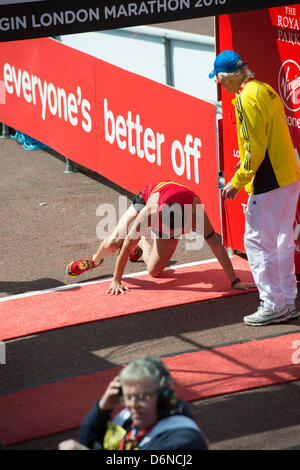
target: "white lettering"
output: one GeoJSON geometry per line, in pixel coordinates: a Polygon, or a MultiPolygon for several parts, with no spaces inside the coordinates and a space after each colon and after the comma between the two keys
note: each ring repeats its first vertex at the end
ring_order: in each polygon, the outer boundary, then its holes
{"type": "MultiPolygon", "coordinates": [[[[31,23],[34,28],[38,28],[42,26],[47,27],[54,25],[61,24],[71,24],[77,21],[81,23],[90,22],[95,21],[93,20],[99,21],[100,17],[100,12],[99,8],[92,9],[92,8],[86,9],[82,8],[76,11],[69,10],[57,12],[45,13],[41,14],[41,16],[34,14],[31,15],[31,23]]],[[[1,24],[0,27],[1,30],[1,24]]]]}
{"type": "Polygon", "coordinates": [[[128,118],[126,122],[128,129],[128,147],[129,151],[133,156],[135,153],[135,146],[134,146],[132,141],[133,135],[132,131],[134,128],[134,124],[132,120],[132,115],[130,110],[128,113],[128,118]]]}
{"type": "Polygon", "coordinates": [[[135,126],[136,134],[137,152],[138,156],[141,158],[145,157],[144,156],[144,151],[140,148],[141,143],[140,139],[140,135],[143,130],[143,128],[140,123],[140,117],[137,113],[135,126]]]}
{"type": "Polygon", "coordinates": [[[296,118],[295,116],[286,116],[286,119],[288,126],[293,127],[295,127],[300,128],[300,118],[296,118]]]}
{"type": "Polygon", "coordinates": [[[201,148],[201,140],[197,137],[194,139],[190,134],[186,134],[185,143],[184,147],[178,140],[173,141],[171,152],[171,159],[174,171],[178,176],[182,176],[185,172],[188,180],[191,180],[192,176],[191,167],[191,155],[194,159],[194,181],[199,184],[199,160],[201,156],[200,151],[197,149],[201,148]],[[179,155],[179,163],[178,165],[176,155],[180,154],[179,155]]]}
{"type": "Polygon", "coordinates": [[[171,12],[178,11],[190,8],[190,0],[147,0],[149,1],[135,2],[137,3],[131,2],[127,4],[122,4],[122,3],[118,6],[113,5],[112,7],[105,6],[104,11],[104,15],[105,19],[111,18],[118,18],[122,16],[128,17],[131,16],[137,16],[150,14],[170,11],[171,12]]]}
{"type": "Polygon", "coordinates": [[[54,12],[53,15],[53,22],[55,25],[59,23],[60,24],[64,24],[64,16],[63,12],[58,13],[54,12]]]}
{"type": "Polygon", "coordinates": [[[15,16],[17,17],[12,17],[8,18],[6,17],[0,18],[0,31],[19,30],[17,29],[23,28],[27,28],[27,20],[26,16],[21,17],[15,16]]]}
{"type": "Polygon", "coordinates": [[[47,83],[48,82],[44,81],[44,88],[42,88],[40,79],[38,79],[38,86],[39,88],[42,105],[42,119],[45,120],[46,113],[47,91],[47,83]]]}
{"type": "Polygon", "coordinates": [[[78,111],[77,103],[75,95],[72,93],[71,92],[68,96],[68,115],[70,123],[74,126],[76,126],[78,122],[78,119],[76,115],[77,115],[78,111]],[[75,115],[75,116],[73,115],[74,113],[75,115]]]}
{"type": "Polygon", "coordinates": [[[161,147],[164,142],[165,142],[165,138],[164,134],[158,133],[156,133],[156,138],[157,156],[157,163],[160,167],[161,163],[161,147]]]}
{"type": "Polygon", "coordinates": [[[16,74],[15,67],[12,67],[12,70],[13,80],[15,84],[16,93],[18,97],[20,97],[21,85],[21,71],[19,68],[18,73],[17,77],[16,74]]]}
{"type": "Polygon", "coordinates": [[[153,131],[149,128],[148,127],[145,131],[144,136],[144,147],[146,159],[151,163],[154,163],[156,157],[154,152],[151,153],[149,150],[155,150],[155,136],[153,131]]]}
{"type": "Polygon", "coordinates": [[[247,205],[246,203],[241,203],[242,208],[243,212],[244,215],[246,213],[247,205]]]}
{"type": "Polygon", "coordinates": [[[178,176],[182,176],[184,172],[185,168],[185,161],[183,148],[181,143],[177,140],[175,140],[172,145],[171,153],[171,157],[173,168],[175,172],[178,176]],[[178,165],[177,166],[176,156],[176,152],[179,153],[180,160],[180,164],[178,165]]]}
{"type": "Polygon", "coordinates": [[[127,149],[131,155],[136,155],[141,159],[145,157],[149,163],[155,163],[159,166],[161,165],[162,145],[165,141],[165,137],[164,134],[158,132],[155,134],[153,130],[148,127],[145,130],[142,124],[140,116],[138,113],[134,118],[131,111],[127,111],[127,120],[124,116],[119,115],[115,118],[114,114],[108,107],[108,101],[105,97],[104,102],[104,131],[105,139],[108,143],[113,144],[116,142],[117,146],[122,150],[127,149]]]}
{"type": "Polygon", "coordinates": [[[78,21],[80,22],[84,22],[87,21],[88,17],[88,12],[86,10],[82,9],[78,11],[76,16],[78,21]]]}
{"type": "Polygon", "coordinates": [[[87,132],[91,132],[92,128],[92,120],[90,115],[88,111],[91,111],[91,106],[88,100],[87,99],[83,99],[82,101],[81,110],[84,120],[82,120],[82,125],[83,129],[87,132]]]}
{"type": "Polygon", "coordinates": [[[190,180],[191,179],[190,156],[194,156],[194,178],[196,183],[199,183],[199,171],[198,162],[200,158],[200,151],[197,149],[201,147],[201,141],[198,137],[193,140],[193,137],[189,134],[187,134],[186,138],[186,142],[184,146],[184,148],[186,156],[187,178],[190,180]],[[193,146],[191,147],[190,145],[192,142],[193,146]]]}
{"type": "Polygon", "coordinates": [[[32,101],[31,88],[31,81],[28,72],[24,71],[23,75],[22,76],[22,89],[25,100],[29,103],[32,101]]]}
{"type": "Polygon", "coordinates": [[[113,114],[109,109],[108,111],[108,106],[107,99],[104,99],[104,114],[105,136],[105,140],[109,142],[111,144],[113,144],[115,139],[115,123],[113,114]],[[110,125],[111,131],[109,131],[109,123],[110,125]]]}
{"type": "Polygon", "coordinates": [[[115,455],[107,457],[105,463],[108,465],[125,465],[133,467],[138,467],[141,457],[123,456],[115,455]]]}
{"type": "Polygon", "coordinates": [[[286,17],[282,17],[281,15],[278,15],[277,18],[277,26],[284,28],[295,29],[299,30],[299,24],[297,18],[293,18],[285,16],[286,17]]]}
{"type": "Polygon", "coordinates": [[[60,119],[62,115],[62,108],[64,111],[64,119],[66,122],[68,118],[67,111],[67,99],[65,90],[61,88],[58,88],[57,91],[58,110],[58,115],[60,119]]]}
{"type": "Polygon", "coordinates": [[[76,16],[74,12],[70,10],[65,12],[65,23],[68,24],[74,23],[74,22],[76,18],[76,16]]]}
{"type": "Polygon", "coordinates": [[[13,82],[12,71],[9,63],[5,63],[3,72],[4,80],[6,91],[10,94],[14,93],[14,88],[12,84],[13,82]]]}
{"type": "Polygon", "coordinates": [[[42,14],[40,19],[41,23],[42,26],[46,27],[52,24],[52,17],[49,13],[45,13],[43,14],[42,14]]]}
{"type": "Polygon", "coordinates": [[[38,82],[38,77],[33,75],[31,77],[32,98],[32,102],[35,106],[36,104],[36,86],[38,82]]]}
{"type": "Polygon", "coordinates": [[[125,149],[127,145],[126,140],[123,140],[119,137],[125,137],[127,136],[126,125],[125,119],[120,115],[119,115],[116,120],[116,137],[117,143],[120,149],[124,150],[125,149]]]}
{"type": "Polygon", "coordinates": [[[72,126],[76,126],[79,121],[78,116],[80,109],[82,114],[81,124],[84,131],[90,132],[92,128],[92,119],[90,114],[91,108],[91,104],[86,98],[82,99],[82,94],[80,86],[77,86],[77,96],[73,93],[67,94],[63,88],[59,87],[52,83],[48,84],[46,80],[42,82],[41,78],[35,75],[31,75],[25,70],[17,69],[6,62],[3,68],[3,82],[5,91],[11,95],[15,93],[18,98],[23,97],[26,102],[33,105],[37,105],[37,95],[39,95],[42,107],[41,115],[44,121],[46,117],[47,107],[53,116],[63,117],[67,123],[68,119],[72,126]]]}
{"type": "Polygon", "coordinates": [[[51,113],[54,115],[57,113],[57,99],[56,90],[53,84],[51,82],[48,87],[48,105],[51,113]]]}

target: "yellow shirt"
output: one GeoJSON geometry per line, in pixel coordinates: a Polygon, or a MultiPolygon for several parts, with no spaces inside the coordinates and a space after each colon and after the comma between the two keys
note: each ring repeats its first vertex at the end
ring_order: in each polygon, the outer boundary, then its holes
{"type": "Polygon", "coordinates": [[[244,188],[249,195],[263,193],[293,183],[300,178],[300,170],[293,144],[285,117],[283,104],[279,96],[272,87],[265,83],[256,80],[252,80],[242,86],[240,92],[232,102],[235,108],[237,127],[237,133],[241,164],[230,182],[238,190],[244,188]]]}

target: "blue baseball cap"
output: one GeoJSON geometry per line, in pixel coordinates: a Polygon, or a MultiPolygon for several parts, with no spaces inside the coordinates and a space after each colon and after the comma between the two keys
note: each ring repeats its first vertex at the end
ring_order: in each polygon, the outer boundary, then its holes
{"type": "Polygon", "coordinates": [[[241,68],[247,64],[247,62],[245,62],[238,66],[236,65],[239,60],[242,60],[241,56],[235,52],[231,50],[225,50],[217,56],[214,63],[214,67],[213,71],[209,74],[209,78],[213,78],[217,73],[222,72],[234,72],[241,68]]]}

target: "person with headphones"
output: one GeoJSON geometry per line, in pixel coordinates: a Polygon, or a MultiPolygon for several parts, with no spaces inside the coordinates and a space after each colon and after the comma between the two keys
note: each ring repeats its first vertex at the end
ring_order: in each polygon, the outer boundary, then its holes
{"type": "MultiPolygon", "coordinates": [[[[82,422],[79,433],[79,441],[74,448],[110,450],[209,450],[205,437],[193,418],[192,412],[186,402],[175,397],[171,376],[165,364],[156,358],[148,357],[143,357],[135,360],[122,369],[121,373],[110,382],[102,397],[97,402],[82,422]],[[113,414],[120,405],[125,405],[112,419],[113,414]]],[[[61,449],[73,448],[65,444],[61,449]]]]}

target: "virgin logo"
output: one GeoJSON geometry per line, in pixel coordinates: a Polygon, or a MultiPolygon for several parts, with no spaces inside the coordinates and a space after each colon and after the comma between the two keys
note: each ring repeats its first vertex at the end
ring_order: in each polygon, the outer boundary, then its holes
{"type": "Polygon", "coordinates": [[[279,72],[278,79],[278,87],[280,94],[282,100],[286,108],[294,112],[300,110],[300,67],[296,61],[292,60],[286,60],[282,65],[279,72]]]}

